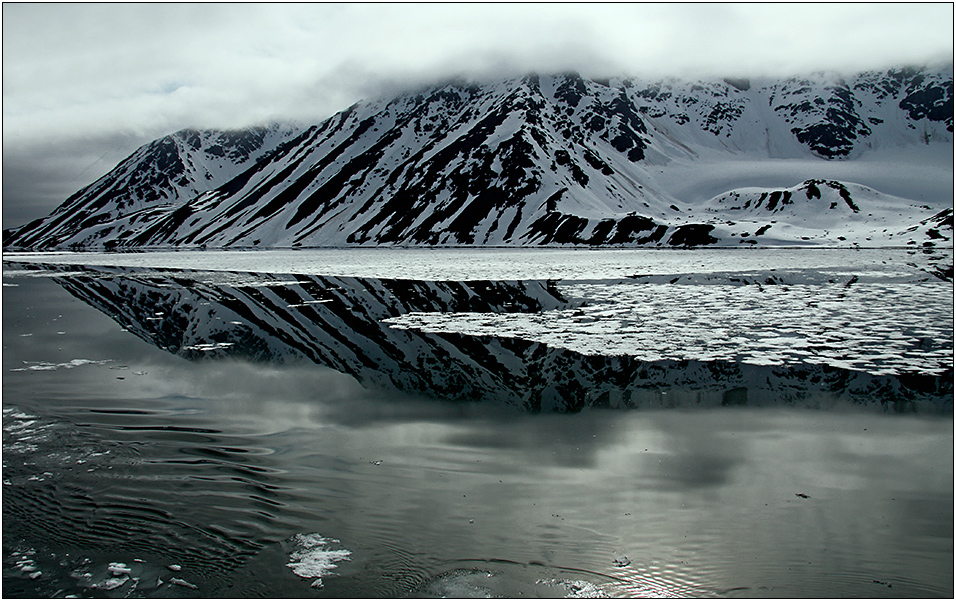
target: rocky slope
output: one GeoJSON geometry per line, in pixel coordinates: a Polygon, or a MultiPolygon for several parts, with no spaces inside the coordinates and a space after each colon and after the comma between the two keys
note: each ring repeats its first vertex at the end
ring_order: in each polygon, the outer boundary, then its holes
{"type": "Polygon", "coordinates": [[[830,74],[787,80],[646,81],[637,79],[586,80],[574,74],[529,76],[482,84],[453,82],[388,100],[359,103],[319,124],[301,129],[276,127],[238,132],[179,132],[143,147],[110,173],[66,201],[53,215],[4,234],[4,246],[21,248],[186,246],[195,247],[398,245],[516,245],[738,246],[759,244],[898,245],[949,244],[952,238],[953,75],[951,66],[938,69],[895,69],[843,78],[830,74]],[[880,156],[905,174],[907,167],[904,160],[941,165],[932,177],[942,181],[928,191],[887,194],[865,181],[869,157],[880,156]],[[756,173],[783,167],[777,186],[751,185],[746,175],[732,178],[734,185],[715,189],[714,171],[756,173]]]}

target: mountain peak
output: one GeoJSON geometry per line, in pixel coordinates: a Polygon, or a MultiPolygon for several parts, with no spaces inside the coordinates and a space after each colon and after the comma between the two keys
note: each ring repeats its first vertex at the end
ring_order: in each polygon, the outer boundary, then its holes
{"type": "Polygon", "coordinates": [[[594,81],[577,73],[531,74],[485,83],[450,80],[392,99],[359,103],[308,129],[276,126],[232,131],[183,130],[141,147],[113,171],[73,196],[49,217],[8,233],[4,244],[21,247],[186,246],[316,246],[366,244],[458,245],[633,245],[654,246],[786,244],[932,244],[928,230],[951,231],[918,224],[945,209],[951,198],[885,194],[854,179],[867,172],[858,159],[924,147],[934,156],[952,155],[952,75],[943,69],[902,69],[838,77],[828,73],[785,79],[641,80],[633,77],[594,81]],[[740,174],[780,168],[783,160],[797,171],[768,188],[740,174]],[[807,197],[811,179],[837,184],[813,184],[828,197],[846,190],[859,210],[845,215],[848,204],[807,197]],[[735,197],[754,196],[743,214],[732,209],[735,197]],[[814,212],[836,218],[842,223],[812,220],[814,212]],[[785,214],[789,228],[773,222],[785,214]]]}

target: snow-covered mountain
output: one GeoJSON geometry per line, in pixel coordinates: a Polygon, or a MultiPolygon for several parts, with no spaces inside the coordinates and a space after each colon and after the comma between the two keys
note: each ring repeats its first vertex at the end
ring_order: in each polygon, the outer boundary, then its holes
{"type": "Polygon", "coordinates": [[[797,79],[736,79],[700,81],[620,79],[593,81],[574,74],[528,76],[487,83],[452,82],[393,99],[360,103],[313,127],[259,129],[242,132],[179,132],[143,147],[113,171],[69,199],[50,216],[4,234],[7,248],[184,246],[195,247],[398,245],[614,245],[657,246],[805,244],[878,246],[949,244],[952,238],[953,70],[947,68],[895,69],[843,77],[825,73],[797,79]]]}
{"type": "Polygon", "coordinates": [[[184,271],[161,272],[131,268],[87,268],[69,265],[49,268],[65,272],[57,280],[67,291],[113,318],[128,331],[166,351],[194,360],[228,356],[268,362],[310,361],[352,375],[364,386],[445,399],[503,404],[531,411],[576,411],[588,406],[619,407],[781,403],[814,406],[835,401],[880,405],[924,403],[927,409],[952,410],[952,369],[940,374],[917,373],[877,374],[819,362],[770,366],[726,360],[644,360],[635,356],[586,354],[518,337],[491,337],[449,332],[435,333],[390,325],[387,320],[412,313],[536,313],[575,307],[556,286],[546,281],[508,281],[437,282],[365,278],[184,271]]]}

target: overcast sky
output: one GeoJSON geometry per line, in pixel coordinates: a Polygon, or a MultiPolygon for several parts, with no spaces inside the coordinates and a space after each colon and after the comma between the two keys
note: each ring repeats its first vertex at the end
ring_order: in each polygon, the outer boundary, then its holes
{"type": "Polygon", "coordinates": [[[317,122],[363,98],[373,97],[450,75],[470,76],[575,70],[585,75],[690,76],[788,75],[823,70],[848,72],[953,59],[953,4],[592,4],[4,4],[3,10],[3,228],[46,215],[74,191],[98,178],[144,143],[185,127],[230,128],[284,119],[317,122]]]}

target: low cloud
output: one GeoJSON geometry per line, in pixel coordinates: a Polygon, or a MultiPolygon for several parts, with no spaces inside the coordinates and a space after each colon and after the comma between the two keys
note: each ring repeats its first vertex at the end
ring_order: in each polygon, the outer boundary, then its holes
{"type": "Polygon", "coordinates": [[[8,4],[3,5],[4,228],[23,217],[43,215],[77,189],[107,171],[108,165],[83,170],[106,152],[113,164],[150,140],[186,127],[233,128],[281,120],[318,122],[364,98],[376,97],[441,79],[574,70],[593,77],[616,75],[664,77],[787,75],[819,70],[852,71],[951,60],[953,49],[952,4],[496,4],[278,4],[8,4]],[[106,151],[117,138],[126,142],[118,156],[106,151]],[[77,181],[75,171],[90,176],[77,181]]]}
{"type": "Polygon", "coordinates": [[[10,147],[5,143],[3,154],[3,169],[2,188],[3,206],[2,225],[4,229],[19,226],[48,214],[73,193],[93,182],[113,168],[136,148],[147,141],[149,136],[105,130],[101,136],[76,136],[59,140],[39,141],[10,147]]]}

